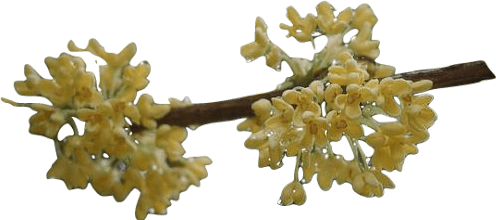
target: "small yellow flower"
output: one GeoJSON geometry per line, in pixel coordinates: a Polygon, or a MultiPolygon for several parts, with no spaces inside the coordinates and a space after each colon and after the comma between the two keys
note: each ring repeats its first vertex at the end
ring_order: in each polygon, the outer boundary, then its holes
{"type": "Polygon", "coordinates": [[[282,95],[282,99],[288,103],[292,105],[296,105],[294,116],[294,122],[296,126],[303,126],[302,116],[305,111],[309,111],[319,115],[321,114],[321,108],[317,102],[318,98],[316,94],[309,88],[304,88],[300,90],[302,91],[290,90],[285,91],[282,95]]]}
{"type": "Polygon", "coordinates": [[[326,111],[328,112],[332,110],[337,110],[338,108],[335,103],[335,99],[338,95],[342,94],[343,90],[340,85],[336,84],[331,84],[327,86],[325,90],[325,97],[326,111]]]}
{"type": "Polygon", "coordinates": [[[367,144],[374,148],[374,153],[371,159],[372,165],[378,170],[384,169],[388,171],[396,170],[401,171],[404,160],[408,154],[415,154],[419,151],[414,144],[410,142],[411,139],[407,135],[407,127],[397,122],[393,122],[389,123],[384,123],[379,127],[380,131],[370,134],[366,139],[367,144]]]}
{"type": "Polygon", "coordinates": [[[328,155],[318,151],[315,151],[313,157],[315,161],[317,168],[316,172],[317,176],[317,183],[321,191],[327,191],[331,190],[333,182],[339,174],[341,169],[344,169],[345,163],[343,159],[328,155]]]}
{"type": "Polygon", "coordinates": [[[263,55],[266,57],[266,65],[271,68],[277,71],[280,71],[281,69],[281,64],[283,60],[283,54],[281,49],[275,45],[271,43],[270,48],[269,46],[268,52],[263,55]]]}
{"type": "Polygon", "coordinates": [[[301,140],[300,144],[299,144],[301,148],[311,148],[315,145],[318,147],[323,147],[327,143],[328,127],[326,118],[319,116],[312,112],[307,111],[303,113],[302,119],[305,126],[305,132],[301,140]]]}
{"type": "Polygon", "coordinates": [[[368,4],[362,4],[355,9],[354,18],[351,24],[354,28],[361,29],[367,23],[373,26],[377,23],[378,19],[371,8],[368,4]]]}
{"type": "Polygon", "coordinates": [[[256,19],[255,30],[255,41],[241,47],[241,54],[247,61],[251,61],[254,60],[267,53],[268,48],[270,43],[270,41],[267,36],[267,28],[268,28],[264,21],[261,17],[257,17],[256,19]]]}
{"type": "Polygon", "coordinates": [[[407,96],[402,99],[402,106],[404,110],[402,113],[401,118],[402,123],[408,126],[408,128],[412,130],[417,132],[421,132],[426,131],[426,129],[433,125],[438,116],[435,113],[428,105],[433,99],[433,95],[427,95],[411,96],[407,96]]]}
{"type": "Polygon", "coordinates": [[[57,110],[50,106],[45,109],[39,109],[37,113],[30,117],[29,122],[30,125],[29,130],[30,133],[44,136],[55,140],[60,129],[66,122],[66,120],[62,112],[57,110]]]}
{"type": "Polygon", "coordinates": [[[271,112],[272,106],[270,101],[266,99],[260,99],[252,104],[252,109],[255,115],[255,117],[253,117],[249,118],[242,122],[237,126],[238,131],[251,131],[249,132],[255,133],[263,129],[263,125],[266,120],[271,116],[271,112]]]}
{"type": "Polygon", "coordinates": [[[367,101],[373,101],[374,95],[371,89],[367,87],[361,86],[355,84],[347,85],[346,92],[348,93],[336,96],[335,101],[335,105],[339,108],[343,110],[347,117],[354,119],[359,117],[362,115],[361,110],[360,103],[367,101]]]}
{"type": "Polygon", "coordinates": [[[90,72],[83,72],[76,75],[74,88],[75,90],[74,102],[77,107],[84,107],[88,106],[91,107],[95,107],[102,103],[103,99],[101,94],[97,89],[95,76],[90,72]]]}
{"type": "Polygon", "coordinates": [[[397,117],[401,114],[401,110],[400,106],[394,99],[395,96],[400,97],[400,98],[406,95],[411,94],[412,90],[409,84],[406,80],[402,79],[393,79],[388,77],[381,80],[379,86],[378,94],[376,103],[380,107],[389,115],[393,117],[397,117]]]}
{"type": "Polygon", "coordinates": [[[371,40],[372,34],[372,25],[367,22],[363,24],[362,29],[359,29],[359,31],[355,37],[351,40],[349,44],[354,53],[360,56],[362,56],[367,57],[371,59],[375,59],[379,56],[380,52],[380,51],[378,47],[380,43],[379,41],[375,40],[371,40]]]}
{"type": "Polygon", "coordinates": [[[126,66],[123,70],[122,77],[124,85],[126,85],[132,87],[136,90],[138,91],[143,89],[148,85],[149,81],[147,78],[150,73],[151,69],[151,68],[150,64],[146,61],[144,61],[140,63],[135,67],[131,66],[126,66]]]}
{"type": "Polygon", "coordinates": [[[160,118],[164,116],[170,111],[171,107],[170,105],[166,104],[158,104],[154,103],[152,96],[151,96],[147,94],[142,94],[139,99],[136,105],[138,109],[141,116],[141,122],[140,124],[147,128],[154,128],[157,126],[157,122],[155,120],[160,118]]]}
{"type": "Polygon", "coordinates": [[[106,129],[110,128],[111,124],[110,126],[111,120],[107,120],[112,116],[112,108],[110,104],[106,103],[101,105],[94,109],[90,109],[86,108],[80,109],[77,112],[77,117],[81,120],[86,122],[85,127],[85,131],[92,132],[99,132],[106,129]]]}
{"type": "Polygon", "coordinates": [[[358,63],[352,56],[349,52],[344,52],[340,54],[339,53],[338,58],[341,62],[340,64],[334,64],[331,66],[329,68],[328,78],[329,82],[334,83],[341,85],[346,85],[355,84],[360,85],[364,83],[365,81],[369,79],[369,75],[365,68],[361,67],[358,63]]]}
{"type": "Polygon", "coordinates": [[[317,20],[315,16],[311,14],[309,14],[304,18],[301,17],[294,7],[291,6],[287,8],[287,15],[288,19],[292,22],[293,26],[291,26],[284,24],[280,24],[280,28],[289,32],[287,37],[293,37],[300,42],[304,42],[313,41],[313,37],[312,34],[317,26],[317,20]]]}
{"type": "Polygon", "coordinates": [[[358,138],[363,136],[363,129],[359,122],[359,118],[351,119],[347,115],[340,113],[339,114],[337,110],[333,110],[326,115],[327,120],[330,126],[327,134],[328,139],[332,141],[338,141],[342,139],[343,134],[347,134],[352,138],[358,138]]]}
{"type": "Polygon", "coordinates": [[[47,179],[55,179],[62,180],[66,186],[67,190],[71,190],[76,189],[85,190],[88,185],[88,175],[92,172],[87,167],[77,164],[65,157],[61,156],[62,157],[57,157],[50,167],[47,172],[47,179]]]}
{"type": "Polygon", "coordinates": [[[181,159],[186,152],[182,146],[182,142],[186,139],[187,135],[187,130],[183,127],[166,125],[162,125],[158,127],[156,135],[156,141],[157,147],[164,149],[166,153],[167,159],[171,161],[177,161],[181,159]]]}
{"type": "Polygon", "coordinates": [[[292,182],[285,186],[281,194],[280,199],[281,205],[285,206],[293,204],[297,205],[301,205],[305,203],[306,199],[306,194],[304,189],[301,183],[300,182],[296,180],[292,182]]]}
{"type": "Polygon", "coordinates": [[[317,5],[316,9],[318,14],[317,19],[317,23],[319,30],[325,34],[336,34],[341,33],[345,31],[353,17],[353,11],[351,8],[347,8],[338,14],[336,20],[333,13],[335,10],[333,6],[327,2],[323,1],[317,5]]]}
{"type": "Polygon", "coordinates": [[[23,68],[24,76],[27,80],[15,80],[14,83],[14,90],[18,95],[23,96],[35,96],[39,94],[38,87],[38,82],[40,81],[41,77],[38,73],[34,67],[29,64],[25,64],[23,68]]]}
{"type": "Polygon", "coordinates": [[[381,172],[372,168],[371,170],[363,172],[355,176],[352,183],[353,190],[359,194],[366,197],[374,197],[372,196],[382,197],[384,193],[384,188],[395,188],[395,186],[391,179],[385,175],[381,172]]]}

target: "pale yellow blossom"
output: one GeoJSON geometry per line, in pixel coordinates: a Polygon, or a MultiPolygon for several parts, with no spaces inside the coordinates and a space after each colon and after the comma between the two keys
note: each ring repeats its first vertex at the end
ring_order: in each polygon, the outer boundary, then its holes
{"type": "Polygon", "coordinates": [[[164,149],[166,153],[167,158],[171,161],[177,161],[182,158],[186,151],[184,149],[181,144],[185,140],[187,136],[187,132],[186,128],[177,126],[171,126],[166,124],[158,127],[157,131],[156,138],[157,147],[164,149]]]}
{"type": "Polygon", "coordinates": [[[18,95],[23,96],[35,96],[39,94],[39,90],[37,89],[38,85],[39,80],[40,81],[41,77],[31,64],[27,64],[23,66],[24,77],[27,79],[23,80],[15,80],[14,83],[14,90],[18,95]]]}
{"type": "Polygon", "coordinates": [[[302,205],[306,200],[306,194],[304,189],[301,183],[297,181],[293,181],[284,187],[280,197],[281,205],[285,206],[293,204],[298,205],[302,205]]]}
{"type": "Polygon", "coordinates": [[[350,48],[357,54],[361,56],[364,56],[369,58],[374,59],[378,57],[380,52],[379,51],[378,47],[379,45],[379,41],[375,40],[371,40],[372,32],[372,25],[368,22],[363,24],[362,29],[359,29],[359,31],[355,37],[351,40],[350,44],[350,48]]]}
{"type": "Polygon", "coordinates": [[[278,25],[281,30],[289,31],[286,37],[291,37],[295,39],[299,43],[304,43],[309,41],[312,36],[313,32],[317,26],[317,19],[314,14],[308,13],[303,19],[300,14],[296,9],[296,8],[291,5],[286,8],[286,13],[285,15],[288,20],[293,26],[288,25],[282,23],[278,25]]]}
{"type": "Polygon", "coordinates": [[[162,117],[169,112],[171,108],[170,105],[166,104],[158,104],[154,103],[152,96],[151,96],[147,94],[142,94],[144,95],[141,95],[136,105],[138,109],[141,116],[141,125],[148,128],[154,128],[157,126],[157,122],[155,120],[160,118],[162,117]]]}
{"type": "Polygon", "coordinates": [[[272,106],[270,101],[266,99],[260,99],[252,104],[252,109],[255,115],[255,117],[248,118],[237,126],[238,131],[249,131],[254,133],[259,131],[264,128],[263,127],[263,123],[271,116],[272,106]]]}
{"type": "Polygon", "coordinates": [[[266,54],[268,49],[269,49],[269,38],[265,32],[260,28],[255,28],[255,40],[240,47],[240,55],[245,59],[247,63],[250,63],[255,61],[266,54]]]}
{"type": "Polygon", "coordinates": [[[399,104],[395,101],[394,97],[398,97],[400,98],[411,93],[412,89],[407,81],[403,79],[393,79],[388,77],[381,80],[379,86],[379,92],[376,103],[389,115],[393,117],[398,117],[401,113],[401,108],[399,104]]]}
{"type": "Polygon", "coordinates": [[[358,138],[363,136],[363,129],[361,126],[358,118],[353,119],[348,117],[346,114],[339,113],[335,109],[326,115],[327,120],[329,124],[329,128],[327,134],[328,139],[331,141],[338,141],[342,139],[343,134],[349,135],[352,138],[358,138]]]}
{"type": "Polygon", "coordinates": [[[32,105],[31,109],[37,112],[28,118],[28,123],[29,125],[28,132],[33,135],[40,135],[51,139],[55,138],[59,131],[62,126],[66,123],[66,119],[61,110],[54,107],[50,105],[39,103],[35,104],[37,105],[32,105]]]}
{"type": "Polygon", "coordinates": [[[317,17],[317,24],[321,32],[325,34],[336,34],[341,33],[347,29],[353,17],[353,11],[350,7],[340,12],[336,19],[334,13],[335,9],[332,5],[324,1],[320,3],[316,6],[318,16],[317,17]]]}
{"type": "Polygon", "coordinates": [[[332,110],[337,110],[338,108],[335,103],[335,98],[339,95],[343,93],[343,90],[340,85],[336,84],[331,84],[327,86],[325,90],[325,97],[326,111],[328,112],[332,110]]]}
{"type": "Polygon", "coordinates": [[[403,124],[407,125],[409,129],[415,131],[419,132],[424,131],[431,126],[432,126],[437,118],[437,116],[433,110],[428,106],[433,99],[433,96],[425,94],[426,95],[412,96],[405,96],[402,100],[402,106],[404,110],[400,118],[403,124]]]}
{"type": "Polygon", "coordinates": [[[334,83],[341,85],[346,85],[355,84],[359,85],[364,83],[365,81],[369,79],[369,75],[365,69],[359,65],[357,61],[353,59],[352,55],[348,52],[344,52],[338,55],[338,60],[340,60],[340,64],[334,64],[331,66],[329,68],[328,78],[329,82],[334,83]]]}
{"type": "Polygon", "coordinates": [[[285,91],[282,95],[282,99],[288,103],[292,105],[296,105],[294,116],[294,120],[295,124],[299,126],[303,124],[302,116],[305,111],[309,111],[317,114],[321,114],[321,108],[317,102],[318,98],[316,94],[309,88],[304,88],[300,90],[302,91],[290,90],[285,91]]]}
{"type": "Polygon", "coordinates": [[[347,117],[352,119],[360,117],[362,113],[361,112],[360,103],[367,101],[373,101],[374,95],[370,88],[361,86],[355,84],[351,84],[346,87],[346,94],[341,94],[335,97],[335,103],[337,107],[343,110],[347,117]]]}
{"type": "Polygon", "coordinates": [[[405,157],[409,154],[416,154],[418,150],[414,143],[409,142],[409,137],[407,134],[407,127],[398,122],[384,123],[380,127],[380,131],[370,134],[366,139],[367,144],[374,148],[374,153],[371,159],[374,167],[379,170],[384,169],[388,171],[397,170],[401,172],[405,157]]]}
{"type": "Polygon", "coordinates": [[[371,8],[368,4],[362,4],[355,9],[354,18],[352,22],[351,23],[352,26],[358,29],[364,28],[362,27],[367,24],[367,23],[373,26],[377,23],[378,19],[375,15],[371,8]]]}
{"type": "Polygon", "coordinates": [[[382,197],[384,193],[384,188],[394,188],[394,184],[387,176],[383,174],[379,171],[371,170],[373,171],[369,171],[363,172],[354,177],[352,184],[354,191],[363,196],[368,197],[376,196],[378,197],[382,197]]]}
{"type": "Polygon", "coordinates": [[[322,147],[326,144],[328,140],[327,135],[329,134],[328,129],[328,124],[326,118],[325,118],[314,113],[309,111],[303,112],[302,119],[305,125],[304,130],[305,128],[305,133],[304,133],[299,145],[302,148],[312,148],[313,146],[322,147]]]}

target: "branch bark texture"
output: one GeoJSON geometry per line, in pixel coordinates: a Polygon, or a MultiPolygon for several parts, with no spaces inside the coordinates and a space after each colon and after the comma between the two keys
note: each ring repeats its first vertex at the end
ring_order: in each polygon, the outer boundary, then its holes
{"type": "MultiPolygon", "coordinates": [[[[252,103],[260,99],[264,98],[269,100],[273,97],[281,96],[284,91],[282,90],[271,91],[271,92],[211,103],[195,104],[189,107],[172,109],[166,116],[156,121],[159,124],[164,124],[184,126],[198,126],[210,123],[225,121],[255,116],[251,108],[252,103]]],[[[432,89],[443,88],[469,84],[495,78],[495,75],[489,69],[484,61],[477,61],[458,64],[442,68],[431,69],[412,71],[394,75],[393,78],[402,78],[408,80],[416,81],[426,79],[433,81],[433,85],[432,89]]],[[[130,129],[134,132],[138,132],[142,129],[134,124],[130,129]]]]}

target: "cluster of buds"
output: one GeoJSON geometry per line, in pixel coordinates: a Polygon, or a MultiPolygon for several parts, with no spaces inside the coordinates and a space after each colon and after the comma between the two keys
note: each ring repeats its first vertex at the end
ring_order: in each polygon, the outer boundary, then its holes
{"type": "MultiPolygon", "coordinates": [[[[288,8],[288,17],[294,26],[281,25],[281,28],[289,31],[289,35],[301,42],[312,41],[316,32],[328,37],[328,42],[325,48],[314,56],[314,60],[310,61],[308,74],[324,65],[327,73],[322,79],[313,81],[308,87],[296,87],[286,91],[279,97],[259,100],[251,106],[256,116],[245,121],[238,125],[238,130],[253,132],[245,143],[246,148],[259,150],[259,166],[277,169],[283,166],[283,157],[297,157],[294,180],[284,188],[280,200],[282,205],[303,204],[306,198],[302,184],[309,183],[315,174],[320,188],[328,191],[335,180],[338,184],[351,183],[354,191],[363,196],[382,196],[384,188],[393,188],[394,184],[382,171],[401,170],[405,157],[418,151],[416,145],[429,137],[427,129],[436,121],[436,114],[428,106],[434,97],[420,93],[428,90],[433,86],[430,80],[412,81],[393,78],[394,67],[375,63],[374,59],[379,55],[378,41],[371,40],[371,31],[377,19],[368,5],[361,5],[355,10],[348,8],[341,12],[336,18],[333,14],[334,9],[328,2],[322,2],[317,7],[318,16],[308,15],[302,19],[292,7],[288,8]],[[345,160],[342,156],[333,152],[333,142],[338,142],[343,138],[347,139],[354,156],[353,160],[345,160]],[[348,43],[343,43],[343,36],[351,29],[358,29],[357,35],[348,43]],[[374,149],[373,156],[367,157],[359,144],[367,144],[374,149]],[[391,122],[380,122],[375,119],[375,115],[385,115],[395,120],[391,122]],[[375,132],[365,136],[364,125],[375,132]],[[298,175],[298,169],[302,169],[303,177],[298,175]]],[[[255,42],[242,47],[241,52],[245,58],[256,51],[254,46],[261,37],[257,35],[255,42]]],[[[257,27],[257,34],[262,30],[257,27]]],[[[257,19],[258,27],[261,19],[257,19]]]]}
{"type": "Polygon", "coordinates": [[[165,214],[167,207],[171,205],[171,200],[177,200],[180,193],[192,185],[199,186],[199,181],[207,176],[206,166],[212,162],[208,157],[183,158],[185,151],[182,145],[187,136],[187,128],[165,124],[157,125],[156,120],[163,117],[173,108],[180,108],[191,104],[190,100],[169,99],[170,104],[156,104],[150,95],[144,93],[134,104],[138,91],[144,89],[150,82],[146,79],[152,69],[146,60],[133,67],[129,64],[137,49],[134,43],[128,45],[119,54],[109,53],[93,38],[85,49],[77,48],[71,40],[68,46],[70,51],[87,51],[105,60],[106,65],[100,66],[100,76],[99,91],[94,74],[86,71],[86,65],[81,58],[64,53],[57,58],[47,58],[45,62],[53,79],[44,79],[29,65],[25,66],[26,80],[14,83],[16,91],[21,95],[46,97],[53,105],[30,103],[17,103],[7,99],[2,100],[15,106],[30,108],[38,112],[30,118],[30,133],[44,136],[54,140],[57,154],[57,159],[47,173],[47,177],[63,180],[69,189],[80,188],[85,189],[89,182],[96,192],[103,196],[112,196],[118,201],[123,201],[133,189],[138,189],[141,193],[136,210],[136,219],[145,219],[148,213],[165,214]],[[57,135],[64,124],[69,124],[75,133],[59,141],[57,135]],[[74,118],[85,122],[84,134],[80,134],[75,123],[74,118]],[[131,124],[139,125],[145,129],[135,133],[130,130],[131,124]]]}

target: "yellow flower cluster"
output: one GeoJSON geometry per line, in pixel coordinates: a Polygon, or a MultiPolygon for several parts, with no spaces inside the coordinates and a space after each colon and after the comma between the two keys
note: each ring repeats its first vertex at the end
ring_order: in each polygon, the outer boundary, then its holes
{"type": "Polygon", "coordinates": [[[312,79],[322,70],[327,68],[332,64],[333,68],[329,71],[333,73],[333,81],[341,85],[353,84],[361,84],[357,80],[366,79],[370,76],[377,78],[383,78],[392,75],[395,71],[394,67],[373,62],[379,56],[379,41],[372,39],[372,30],[378,19],[374,14],[371,8],[366,4],[361,5],[355,9],[347,8],[335,16],[334,14],[335,8],[325,0],[316,6],[317,15],[309,14],[303,19],[293,7],[287,7],[287,16],[293,25],[280,24],[280,28],[289,31],[287,37],[293,37],[300,42],[314,42],[315,37],[327,36],[328,41],[323,50],[315,54],[313,60],[291,57],[269,40],[267,33],[267,26],[261,17],[256,18],[255,33],[255,41],[241,47],[241,54],[248,62],[265,55],[267,66],[280,71],[281,61],[287,62],[294,75],[278,86],[279,89],[286,89],[312,79]],[[353,30],[358,30],[357,34],[348,42],[344,42],[344,35],[353,30]],[[366,66],[365,71],[359,71],[358,65],[366,66]],[[355,74],[347,74],[347,78],[343,78],[344,73],[353,72],[355,74]]]}
{"type": "Polygon", "coordinates": [[[189,101],[170,100],[170,104],[156,104],[150,95],[142,94],[136,103],[137,91],[144,89],[148,83],[147,77],[150,72],[150,63],[144,61],[135,66],[129,64],[136,52],[136,44],[130,44],[117,54],[108,52],[93,38],[85,49],[77,48],[71,40],[68,46],[70,51],[87,51],[106,60],[106,65],[100,66],[100,78],[99,91],[94,74],[86,71],[86,65],[81,58],[64,53],[57,58],[47,58],[45,62],[53,79],[44,79],[29,65],[25,66],[26,80],[15,82],[15,89],[21,95],[47,97],[53,105],[16,103],[7,99],[2,100],[15,106],[28,107],[38,112],[30,118],[29,132],[54,139],[57,157],[46,177],[63,180],[69,189],[84,188],[90,183],[96,192],[103,196],[112,196],[118,201],[123,201],[133,189],[138,189],[141,193],[136,210],[136,219],[145,219],[148,213],[165,214],[167,207],[171,205],[170,200],[177,200],[180,193],[184,191],[191,185],[199,186],[199,181],[207,176],[206,166],[212,162],[206,157],[183,158],[185,151],[182,145],[187,136],[186,128],[164,124],[157,127],[156,120],[167,114],[171,108],[178,108],[191,105],[189,101]],[[60,129],[65,124],[69,124],[75,133],[59,141],[57,136],[60,129]],[[80,135],[74,122],[74,117],[86,123],[84,133],[80,135]],[[142,131],[134,133],[130,130],[131,123],[145,127],[142,131]]]}
{"type": "MultiPolygon", "coordinates": [[[[300,205],[307,199],[302,184],[309,183],[315,174],[320,188],[328,191],[335,180],[339,184],[350,183],[354,191],[363,196],[382,196],[384,188],[394,188],[394,184],[382,171],[401,170],[405,157],[418,152],[416,145],[429,137],[427,129],[436,121],[436,114],[428,106],[433,96],[420,94],[432,88],[432,82],[427,80],[414,82],[390,77],[394,72],[394,67],[378,64],[374,60],[379,54],[378,41],[371,40],[371,30],[378,20],[368,5],[362,5],[354,10],[347,8],[336,17],[332,13],[335,9],[325,1],[317,6],[318,16],[308,15],[302,19],[293,7],[288,8],[288,17],[294,26],[282,25],[281,28],[288,30],[290,35],[301,42],[311,41],[317,31],[329,38],[328,44],[324,50],[316,54],[312,64],[313,68],[324,65],[327,75],[322,79],[314,81],[306,88],[297,87],[285,91],[282,96],[267,100],[263,99],[253,103],[252,108],[256,116],[240,123],[237,130],[253,132],[244,143],[247,148],[259,150],[259,166],[277,169],[282,166],[284,157],[297,157],[294,180],[285,187],[281,195],[280,204],[285,205],[295,204],[300,205]],[[347,140],[354,155],[354,159],[349,161],[333,152],[333,142],[340,141],[343,137],[347,140]],[[343,35],[351,29],[358,29],[358,34],[348,43],[343,43],[343,35]],[[360,143],[366,143],[374,149],[374,154],[368,158],[363,152],[360,143]],[[384,115],[390,117],[396,121],[383,123],[376,120],[375,115],[384,115]],[[364,125],[376,131],[368,135],[364,134],[364,125]],[[301,177],[297,172],[300,168],[303,172],[301,177]]],[[[242,52],[246,52],[246,45],[242,52]]]]}

